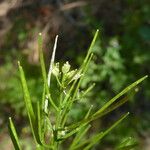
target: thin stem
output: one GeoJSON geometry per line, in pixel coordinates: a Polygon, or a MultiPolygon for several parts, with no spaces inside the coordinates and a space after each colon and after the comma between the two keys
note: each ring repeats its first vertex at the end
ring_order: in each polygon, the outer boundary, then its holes
{"type": "Polygon", "coordinates": [[[50,83],[52,71],[53,66],[55,58],[56,50],[57,47],[58,35],[57,36],[56,34],[55,41],[52,54],[50,65],[48,73],[48,87],[50,87],[50,83]]]}

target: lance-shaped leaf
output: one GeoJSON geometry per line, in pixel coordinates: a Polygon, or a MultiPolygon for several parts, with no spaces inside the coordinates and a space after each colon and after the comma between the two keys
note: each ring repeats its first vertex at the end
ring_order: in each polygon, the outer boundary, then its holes
{"type": "MultiPolygon", "coordinates": [[[[91,125],[86,125],[85,123],[85,126],[78,127],[80,128],[78,133],[76,135],[73,141],[72,140],[72,144],[70,146],[69,150],[74,149],[72,148],[79,144],[82,140],[82,139],[89,129],[90,129],[91,125]]],[[[89,116],[91,111],[93,107],[93,106],[92,104],[85,116],[85,119],[89,117],[87,116],[89,116]]]]}
{"type": "MultiPolygon", "coordinates": [[[[75,99],[78,92],[79,88],[81,84],[81,82],[87,69],[90,62],[92,58],[93,54],[92,55],[92,50],[98,35],[99,31],[100,30],[97,30],[94,36],[90,46],[88,50],[87,54],[79,70],[79,74],[83,74],[84,75],[80,77],[78,83],[77,81],[77,85],[74,84],[75,83],[76,83],[77,80],[76,79],[73,84],[72,87],[74,88],[70,88],[74,90],[73,93],[72,98],[68,98],[68,102],[67,100],[64,111],[62,117],[63,115],[63,125],[64,125],[67,119],[68,114],[75,99]]],[[[69,96],[71,94],[70,92],[69,96]]]]}
{"type": "Polygon", "coordinates": [[[133,83],[127,87],[118,94],[105,104],[102,108],[97,111],[94,115],[100,114],[102,112],[106,109],[119,98],[123,95],[125,94],[136,86],[148,77],[147,75],[143,77],[133,83]]]}
{"type": "MultiPolygon", "coordinates": [[[[84,75],[87,70],[88,67],[91,60],[93,56],[93,55],[92,51],[95,43],[98,36],[99,30],[97,30],[94,35],[93,39],[91,43],[86,56],[80,68],[80,73],[82,73],[84,75]]],[[[80,86],[82,80],[84,76],[82,76],[79,81],[76,89],[73,97],[75,98],[77,92],[80,86]]]]}
{"type": "Polygon", "coordinates": [[[127,93],[128,91],[132,89],[148,77],[147,75],[143,77],[138,80],[127,87],[118,94],[113,98],[109,101],[101,108],[95,113],[91,116],[86,119],[83,119],[83,120],[72,125],[68,126],[68,129],[73,128],[75,128],[81,125],[81,124],[88,123],[92,121],[101,117],[102,116],[104,115],[102,115],[106,110],[109,106],[110,106],[119,98],[123,95],[127,93]]]}
{"type": "Polygon", "coordinates": [[[34,136],[35,142],[40,143],[39,135],[38,135],[36,123],[36,117],[34,113],[32,104],[28,88],[27,83],[26,81],[24,72],[22,66],[21,67],[20,62],[18,62],[19,69],[21,82],[22,84],[23,92],[24,96],[24,100],[28,116],[30,123],[31,128],[33,136],[34,136]]]}
{"type": "Polygon", "coordinates": [[[86,56],[81,67],[81,68],[85,68],[86,65],[89,58],[91,54],[95,43],[98,36],[99,30],[97,30],[94,36],[89,48],[86,56]]]}
{"type": "Polygon", "coordinates": [[[87,146],[82,150],[88,150],[97,143],[100,142],[101,139],[105,136],[113,129],[125,119],[129,114],[130,113],[127,113],[124,115],[117,121],[109,128],[104,132],[101,134],[97,136],[97,135],[93,137],[95,138],[92,138],[92,139],[88,145],[89,146],[87,146]]]}
{"type": "Polygon", "coordinates": [[[13,143],[15,150],[21,150],[21,148],[18,137],[15,127],[12,121],[11,117],[9,117],[9,122],[8,127],[11,139],[13,143]]]}
{"type": "Polygon", "coordinates": [[[127,113],[124,115],[110,127],[105,131],[103,132],[101,132],[95,135],[91,138],[86,140],[80,144],[78,144],[75,148],[74,146],[72,150],[75,150],[80,149],[84,147],[84,149],[82,150],[88,150],[97,143],[100,142],[101,139],[105,136],[113,129],[126,118],[129,114],[130,113],[127,113]]]}
{"type": "Polygon", "coordinates": [[[126,138],[118,145],[120,146],[117,146],[116,150],[129,150],[134,148],[138,145],[136,141],[134,141],[136,140],[130,137],[126,138]]]}
{"type": "MultiPolygon", "coordinates": [[[[57,107],[52,99],[49,91],[48,82],[51,82],[47,80],[47,75],[45,65],[43,53],[42,48],[42,42],[43,44],[42,38],[42,34],[40,33],[38,37],[38,48],[40,60],[41,69],[42,73],[43,79],[45,86],[46,93],[51,104],[58,112],[58,107],[57,107]]],[[[50,80],[50,77],[49,78],[50,80]]]]}
{"type": "Polygon", "coordinates": [[[38,145],[38,149],[40,150],[44,150],[44,148],[52,149],[51,145],[47,144],[46,143],[44,140],[43,136],[44,132],[42,128],[42,122],[43,120],[40,108],[40,104],[41,103],[37,102],[37,113],[36,111],[37,117],[36,115],[37,119],[36,117],[37,121],[36,119],[37,125],[38,133],[41,143],[42,144],[38,145]]]}

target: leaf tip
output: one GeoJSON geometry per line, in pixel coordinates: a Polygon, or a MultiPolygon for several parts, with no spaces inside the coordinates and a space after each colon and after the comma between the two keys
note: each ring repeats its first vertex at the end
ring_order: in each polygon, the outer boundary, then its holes
{"type": "Polygon", "coordinates": [[[18,66],[20,66],[20,61],[18,61],[18,66]]]}
{"type": "Polygon", "coordinates": [[[58,35],[56,35],[56,39],[58,39],[58,35]]]}
{"type": "Polygon", "coordinates": [[[144,80],[149,77],[148,76],[148,75],[146,75],[141,79],[144,80]]]}
{"type": "Polygon", "coordinates": [[[19,70],[23,68],[22,67],[20,61],[18,61],[18,64],[19,70]]]}

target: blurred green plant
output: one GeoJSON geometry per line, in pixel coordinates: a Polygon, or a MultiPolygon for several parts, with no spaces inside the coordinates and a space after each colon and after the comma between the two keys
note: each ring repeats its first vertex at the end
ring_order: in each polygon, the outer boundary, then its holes
{"type": "Polygon", "coordinates": [[[100,39],[98,39],[93,49],[95,56],[93,60],[92,60],[90,64],[90,68],[93,68],[87,71],[87,77],[83,80],[82,85],[83,89],[85,87],[91,82],[99,83],[97,91],[101,90],[99,89],[103,89],[98,93],[92,93],[96,95],[96,99],[101,99],[101,103],[104,99],[104,98],[108,97],[105,90],[104,89],[103,86],[109,90],[113,90],[114,93],[120,92],[118,91],[121,90],[121,87],[124,86],[127,81],[127,77],[124,73],[125,69],[123,64],[124,60],[120,55],[120,46],[116,38],[112,38],[114,39],[111,39],[107,47],[103,50],[101,46],[100,39]],[[106,84],[103,82],[107,81],[107,85],[103,85],[106,84]],[[112,85],[111,86],[111,87],[108,86],[112,85]]]}
{"type": "MultiPolygon", "coordinates": [[[[76,51],[79,47],[81,49],[86,46],[91,34],[91,29],[101,26],[103,31],[103,39],[98,39],[93,49],[95,54],[89,65],[90,70],[87,70],[86,76],[81,84],[82,89],[94,82],[96,83],[94,90],[90,90],[83,99],[82,103],[78,104],[71,110],[70,115],[73,119],[77,120],[83,118],[83,112],[87,111],[89,105],[91,105],[93,98],[95,102],[94,109],[98,106],[102,106],[112,95],[116,94],[127,84],[139,78],[145,74],[149,74],[150,54],[149,48],[150,44],[150,36],[149,24],[150,12],[148,0],[141,0],[137,1],[135,0],[121,1],[121,5],[112,5],[113,1],[107,5],[107,1],[100,2],[97,0],[91,5],[87,5],[87,8],[83,8],[85,19],[80,22],[85,22],[85,28],[76,28],[72,35],[77,34],[78,38],[68,41],[69,45],[73,45],[71,49],[64,47],[69,50],[70,55],[65,53],[65,57],[71,57],[70,60],[75,60],[76,54],[78,52],[78,59],[81,65],[83,57],[82,55],[83,51],[76,51]],[[120,18],[113,24],[109,23],[114,19],[108,17],[110,13],[114,13],[115,8],[120,9],[120,13],[114,14],[115,18],[120,18]],[[102,3],[102,14],[96,14],[95,11],[102,3]],[[110,11],[108,11],[109,5],[112,6],[110,11]],[[75,40],[75,44],[71,42],[75,40]],[[85,100],[87,105],[85,107],[85,100]],[[118,43],[115,45],[112,43],[118,43]],[[78,109],[79,106],[82,109],[78,109]],[[87,36],[85,36],[85,31],[87,36]]],[[[0,87],[1,111],[0,118],[5,118],[8,114],[12,113],[8,111],[12,108],[12,112],[14,112],[20,116],[26,116],[26,112],[24,107],[23,98],[19,82],[19,75],[16,69],[16,60],[12,59],[8,60],[6,64],[0,67],[0,72],[1,82],[0,87]]],[[[142,90],[128,103],[128,107],[131,111],[136,113],[137,115],[132,118],[129,122],[125,122],[126,126],[119,131],[117,137],[121,139],[120,135],[124,136],[124,129],[130,134],[133,130],[140,135],[149,130],[150,117],[149,116],[149,101],[150,95],[149,88],[150,80],[148,79],[143,85],[142,90]]],[[[30,39],[36,30],[35,25],[28,23],[33,21],[27,13],[25,18],[22,12],[18,15],[12,15],[11,18],[14,24],[9,33],[4,36],[5,42],[4,51],[9,51],[5,54],[10,56],[10,49],[14,48],[18,49],[16,56],[23,47],[27,45],[27,39],[30,39]]],[[[23,62],[23,67],[27,75],[27,81],[32,97],[32,102],[35,104],[37,97],[40,97],[42,87],[41,84],[41,79],[38,79],[39,73],[36,73],[36,77],[31,75],[34,67],[31,68],[23,62]]],[[[34,8],[32,11],[26,10],[31,14],[35,13],[34,8]]],[[[57,97],[57,91],[52,95],[57,97]]],[[[65,41],[63,45],[68,45],[65,41]]],[[[60,51],[57,55],[61,55],[60,51]]],[[[61,47],[61,48],[63,52],[63,47],[61,47]]],[[[121,112],[125,110],[120,110],[121,112]]]]}
{"type": "MultiPolygon", "coordinates": [[[[127,117],[129,113],[126,113],[120,117],[117,121],[106,130],[96,134],[87,139],[85,135],[91,127],[91,122],[106,115],[122,105],[128,100],[128,96],[123,96],[132,89],[133,89],[148,76],[145,76],[128,86],[118,94],[107,102],[99,109],[95,112],[92,112],[92,105],[88,105],[89,109],[81,120],[74,122],[74,120],[70,120],[68,117],[75,103],[80,103],[86,95],[94,86],[93,84],[86,89],[82,91],[80,89],[81,83],[84,78],[86,78],[86,72],[91,60],[93,56],[93,47],[95,43],[98,33],[98,29],[90,46],[87,54],[81,66],[78,70],[71,70],[71,65],[67,62],[61,66],[57,63],[54,62],[56,49],[57,41],[58,36],[56,36],[54,47],[50,64],[49,70],[47,76],[44,59],[42,51],[42,37],[41,33],[38,40],[41,69],[43,78],[43,91],[42,98],[36,101],[36,107],[33,106],[22,66],[18,63],[19,67],[20,77],[22,85],[24,96],[24,101],[30,124],[31,129],[37,150],[51,149],[56,150],[61,148],[64,146],[65,150],[67,147],[71,150],[77,149],[81,149],[87,150],[92,148],[96,144],[101,141],[104,136],[105,136],[113,129],[123,120],[127,117]],[[56,85],[57,89],[53,89],[51,85],[51,79],[53,76],[56,80],[56,85]],[[70,145],[62,145],[69,140],[70,145]]],[[[12,121],[11,116],[9,119],[9,130],[12,141],[16,150],[22,150],[16,130],[12,121]]],[[[119,145],[117,149],[132,149],[135,145],[129,138],[119,145]]]]}
{"type": "MultiPolygon", "coordinates": [[[[107,11],[107,7],[102,5],[101,9],[104,9],[105,13],[101,10],[97,10],[99,11],[93,15],[91,12],[93,11],[91,5],[87,6],[88,11],[84,11],[87,15],[86,21],[88,24],[88,28],[96,28],[101,26],[102,28],[103,39],[98,38],[94,48],[95,54],[94,58],[91,62],[89,69],[86,75],[88,77],[83,80],[82,85],[83,88],[90,84],[90,82],[95,82],[96,84],[94,91],[90,91],[87,96],[88,99],[94,99],[98,105],[102,106],[106,101],[108,99],[113,95],[117,93],[128,83],[132,82],[145,74],[149,74],[150,72],[149,66],[150,62],[150,41],[150,30],[149,25],[150,11],[148,1],[146,0],[142,1],[131,0],[127,1],[123,1],[121,7],[119,4],[116,6],[111,8],[110,12],[108,12],[107,11]],[[111,11],[112,15],[120,18],[117,23],[117,18],[115,24],[111,24],[112,18],[107,18],[111,11]],[[115,9],[117,8],[121,8],[120,14],[116,14],[115,9]],[[107,19],[105,19],[105,14],[106,16],[107,19]]],[[[129,122],[126,122],[126,126],[123,127],[126,129],[126,133],[130,134],[131,132],[139,138],[142,135],[149,132],[150,119],[149,114],[149,103],[150,93],[149,88],[150,82],[149,78],[143,85],[142,90],[137,87],[139,91],[137,95],[130,97],[131,100],[128,104],[129,109],[137,114],[130,121],[130,126],[128,129],[129,122]]],[[[80,54],[77,60],[78,64],[82,63],[81,62],[82,57],[80,54]]],[[[124,132],[118,132],[117,137],[124,136],[124,132]]],[[[97,7],[101,7],[100,3],[97,7]]]]}
{"type": "MultiPolygon", "coordinates": [[[[19,73],[17,69],[17,65],[16,58],[15,60],[13,56],[11,59],[10,55],[9,55],[5,57],[5,62],[4,64],[0,66],[0,74],[1,80],[0,89],[0,93],[1,105],[0,107],[2,111],[0,113],[1,117],[3,120],[2,124],[6,123],[5,122],[5,115],[9,115],[13,113],[17,114],[16,115],[16,119],[27,116],[24,106],[23,95],[21,88],[19,77],[19,73]]],[[[31,92],[33,105],[36,101],[38,96],[39,97],[41,94],[42,86],[40,86],[40,83],[42,83],[42,81],[37,74],[38,72],[39,71],[34,72],[36,66],[28,66],[24,60],[25,70],[28,72],[32,71],[28,77],[28,85],[31,92]]],[[[17,52],[13,52],[13,54],[12,55],[16,57],[20,57],[17,52]]]]}

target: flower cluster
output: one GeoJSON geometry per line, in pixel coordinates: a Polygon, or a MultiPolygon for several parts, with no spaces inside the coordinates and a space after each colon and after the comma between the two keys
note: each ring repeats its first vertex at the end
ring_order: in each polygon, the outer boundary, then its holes
{"type": "Polygon", "coordinates": [[[82,75],[79,70],[76,69],[72,70],[71,71],[71,66],[68,61],[61,66],[63,67],[60,67],[59,63],[54,64],[52,69],[52,73],[56,78],[60,80],[61,79],[64,85],[67,85],[71,83],[72,81],[77,80],[82,76],[82,75]]]}

